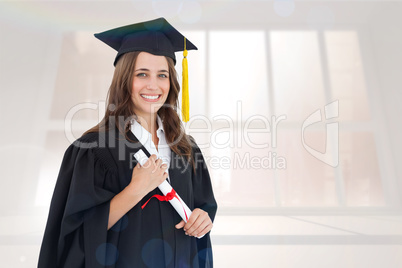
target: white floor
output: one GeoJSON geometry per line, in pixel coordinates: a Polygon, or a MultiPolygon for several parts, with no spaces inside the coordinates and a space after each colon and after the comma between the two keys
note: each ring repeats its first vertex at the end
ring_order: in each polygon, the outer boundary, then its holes
{"type": "Polygon", "coordinates": [[[402,267],[402,245],[235,245],[220,246],[218,245],[214,247],[215,267],[249,267],[258,268],[262,267],[299,268],[319,268],[381,268],[391,268],[402,267]]]}
{"type": "Polygon", "coordinates": [[[216,267],[282,267],[286,268],[321,267],[335,268],[382,267],[402,267],[402,216],[251,216],[247,217],[231,216],[225,216],[216,218],[213,235],[214,253],[216,267]]]}
{"type": "MultiPolygon", "coordinates": [[[[215,221],[212,237],[215,263],[215,267],[256,267],[295,267],[299,268],[312,267],[344,268],[349,267],[357,268],[362,267],[366,268],[377,267],[385,268],[402,267],[402,216],[222,216],[218,215],[215,221]]],[[[42,216],[9,216],[0,218],[0,248],[1,268],[36,267],[41,238],[46,217],[42,216]]]]}

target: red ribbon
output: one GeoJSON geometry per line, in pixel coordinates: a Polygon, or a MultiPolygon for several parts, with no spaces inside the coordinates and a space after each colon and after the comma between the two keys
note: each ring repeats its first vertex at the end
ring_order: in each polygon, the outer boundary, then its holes
{"type": "Polygon", "coordinates": [[[169,201],[175,198],[182,204],[183,209],[186,219],[186,221],[188,221],[188,217],[183,205],[181,201],[178,197],[174,189],[172,188],[171,192],[170,192],[165,196],[160,195],[156,194],[149,198],[147,201],[141,208],[144,209],[144,208],[148,203],[151,199],[155,197],[156,198],[160,201],[169,201]]]}

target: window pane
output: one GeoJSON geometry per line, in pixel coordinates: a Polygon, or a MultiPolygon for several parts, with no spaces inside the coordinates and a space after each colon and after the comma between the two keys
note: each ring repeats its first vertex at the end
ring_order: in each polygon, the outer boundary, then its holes
{"type": "Polygon", "coordinates": [[[270,35],[271,41],[271,49],[273,84],[275,107],[275,114],[278,115],[286,114],[289,121],[302,121],[309,116],[312,112],[325,105],[322,66],[321,66],[318,42],[317,33],[310,31],[272,31],[270,35]]]}
{"type": "Polygon", "coordinates": [[[211,31],[209,38],[209,96],[210,94],[209,107],[211,116],[224,114],[236,119],[236,115],[241,116],[244,120],[249,116],[257,114],[267,115],[269,110],[268,107],[268,91],[265,43],[265,35],[263,31],[211,31]],[[237,101],[241,101],[241,114],[237,112],[237,101]]]}
{"type": "Polygon", "coordinates": [[[220,149],[215,147],[210,148],[207,162],[212,179],[214,183],[214,192],[218,202],[221,207],[271,207],[275,206],[274,177],[275,168],[272,164],[272,156],[270,156],[266,149],[257,149],[245,144],[241,147],[232,148],[228,147],[220,149]]]}
{"type": "MultiPolygon", "coordinates": [[[[338,199],[336,195],[336,188],[335,173],[333,168],[317,159],[304,149],[301,139],[299,130],[283,130],[278,130],[278,145],[277,152],[278,156],[285,157],[287,165],[286,169],[277,171],[280,188],[280,193],[282,206],[338,206],[338,199]]],[[[326,131],[313,131],[305,130],[305,143],[312,148],[318,151],[322,151],[325,147],[326,131]]]]}
{"type": "Polygon", "coordinates": [[[332,98],[339,100],[339,107],[340,113],[339,120],[343,121],[360,120],[366,120],[370,119],[366,87],[364,77],[358,39],[356,32],[348,31],[333,31],[325,33],[325,40],[327,48],[328,67],[329,73],[332,98]]]}
{"type": "Polygon", "coordinates": [[[340,133],[340,163],[342,166],[342,172],[345,186],[346,202],[348,206],[384,206],[384,200],[380,173],[378,163],[374,137],[372,133],[366,132],[358,132],[354,133],[340,133]]]}

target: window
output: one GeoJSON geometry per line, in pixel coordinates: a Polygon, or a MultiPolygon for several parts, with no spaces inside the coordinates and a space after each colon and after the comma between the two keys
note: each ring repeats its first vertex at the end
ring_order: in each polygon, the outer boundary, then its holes
{"type": "MultiPolygon", "coordinates": [[[[199,48],[198,52],[189,51],[190,111],[191,120],[186,125],[187,131],[195,137],[205,155],[213,181],[216,195],[221,209],[261,209],[295,207],[301,208],[322,207],[375,207],[387,205],[384,200],[383,185],[385,178],[381,174],[378,158],[381,153],[376,145],[375,126],[370,110],[359,44],[359,36],[355,31],[261,30],[239,31],[231,29],[216,31],[183,31],[199,48]],[[327,123],[337,123],[339,136],[339,164],[334,167],[323,162],[306,150],[307,146],[320,153],[324,153],[327,145],[327,123]],[[305,127],[302,141],[302,126],[306,119],[319,109],[325,115],[324,107],[334,101],[339,101],[337,118],[325,119],[305,127]]],[[[55,182],[59,165],[52,160],[61,158],[69,142],[64,131],[64,118],[73,107],[81,104],[83,108],[72,117],[72,132],[76,138],[101,119],[104,103],[113,72],[111,61],[115,53],[86,33],[68,33],[64,37],[48,132],[47,155],[42,168],[37,194],[37,205],[48,204],[53,190],[49,180],[55,182]],[[58,168],[50,168],[50,164],[58,168]]],[[[181,82],[181,53],[177,53],[177,72],[181,82]]]]}

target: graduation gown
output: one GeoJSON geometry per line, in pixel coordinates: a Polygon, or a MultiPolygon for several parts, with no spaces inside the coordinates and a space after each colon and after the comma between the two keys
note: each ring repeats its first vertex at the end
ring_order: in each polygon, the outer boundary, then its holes
{"type": "MultiPolygon", "coordinates": [[[[114,128],[106,132],[86,134],[69,146],[64,156],[52,199],[47,223],[40,252],[38,268],[90,268],[113,267],[117,268],[150,267],[212,267],[213,263],[211,244],[209,232],[202,239],[186,236],[182,228],[178,230],[174,226],[182,220],[169,202],[161,202],[153,197],[143,210],[141,206],[154,194],[162,194],[158,188],[151,192],[121,218],[111,229],[107,230],[110,202],[113,197],[120,192],[130,183],[133,169],[137,163],[133,155],[140,149],[147,152],[130,131],[127,140],[114,128]]],[[[213,193],[210,179],[206,164],[198,146],[193,145],[195,168],[180,156],[172,152],[169,173],[171,185],[191,210],[199,208],[207,212],[213,222],[217,210],[217,206],[213,193]]]]}

